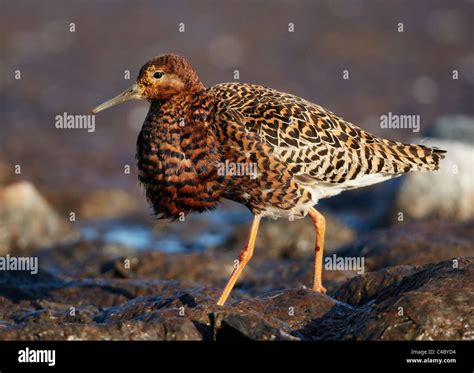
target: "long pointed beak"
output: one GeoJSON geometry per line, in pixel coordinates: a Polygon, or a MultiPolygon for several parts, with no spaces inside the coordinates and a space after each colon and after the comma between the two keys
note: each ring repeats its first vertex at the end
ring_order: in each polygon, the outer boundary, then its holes
{"type": "Polygon", "coordinates": [[[138,99],[142,99],[143,89],[139,85],[133,84],[132,86],[115,97],[101,104],[93,109],[92,113],[96,114],[101,111],[107,109],[111,107],[129,100],[138,99]]]}

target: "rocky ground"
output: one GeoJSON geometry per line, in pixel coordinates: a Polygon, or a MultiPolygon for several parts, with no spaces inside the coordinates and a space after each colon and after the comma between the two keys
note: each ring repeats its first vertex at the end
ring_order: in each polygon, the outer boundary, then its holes
{"type": "Polygon", "coordinates": [[[474,126],[472,90],[474,79],[470,4],[464,1],[436,1],[360,2],[273,2],[271,7],[262,2],[234,2],[233,6],[213,1],[187,2],[120,2],[112,7],[108,2],[65,4],[52,0],[48,8],[39,3],[27,12],[13,0],[4,5],[0,24],[5,46],[3,70],[9,72],[0,88],[2,98],[0,134],[0,259],[9,255],[38,257],[39,273],[0,270],[0,340],[90,339],[215,340],[474,340],[474,186],[473,182],[474,126]],[[127,104],[97,118],[96,132],[56,129],[54,117],[64,113],[83,114],[132,83],[123,74],[128,70],[132,80],[143,63],[152,56],[171,52],[182,54],[192,62],[206,86],[237,79],[290,92],[321,105],[377,135],[395,140],[438,146],[448,151],[439,173],[415,173],[367,188],[349,191],[320,203],[327,220],[326,257],[364,259],[364,274],[347,268],[323,271],[327,296],[310,291],[314,234],[310,220],[262,222],[254,255],[224,308],[214,305],[247,236],[249,213],[241,206],[220,206],[228,215],[207,213],[184,224],[152,221],[136,176],[135,140],[147,111],[147,103],[127,104]],[[420,115],[421,130],[381,128],[379,117],[388,113],[420,115]],[[128,33],[124,24],[141,25],[128,33]],[[295,32],[289,32],[289,22],[295,25],[295,32]],[[351,79],[342,78],[347,68],[351,79]],[[73,21],[78,32],[69,30],[73,21]],[[187,32],[178,31],[182,22],[187,32]]]}
{"type": "Polygon", "coordinates": [[[215,305],[220,291],[232,269],[232,261],[237,253],[232,251],[210,250],[186,254],[170,254],[154,251],[135,252],[126,248],[97,241],[74,240],[40,250],[23,250],[20,255],[34,255],[38,257],[41,269],[35,276],[27,272],[0,271],[0,339],[43,340],[57,339],[76,340],[90,339],[151,340],[455,340],[474,340],[474,221],[459,224],[438,221],[381,230],[370,234],[334,252],[341,256],[363,256],[366,262],[364,275],[352,271],[327,270],[323,275],[329,294],[322,295],[307,288],[311,277],[311,256],[289,255],[287,250],[269,256],[258,255],[251,261],[227,304],[223,308],[215,305]]]}

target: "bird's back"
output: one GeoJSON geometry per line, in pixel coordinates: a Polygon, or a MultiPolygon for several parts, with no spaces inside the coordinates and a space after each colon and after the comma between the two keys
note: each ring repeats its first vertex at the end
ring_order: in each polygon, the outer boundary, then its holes
{"type": "Polygon", "coordinates": [[[338,193],[343,190],[372,184],[411,171],[437,169],[445,151],[420,145],[406,144],[377,137],[321,107],[299,97],[261,86],[237,83],[223,83],[207,89],[216,99],[216,115],[240,127],[244,133],[256,135],[259,140],[268,145],[271,153],[287,166],[289,170],[300,183],[311,185],[326,185],[328,189],[328,196],[338,193]],[[335,192],[329,192],[332,186],[335,192]]]}

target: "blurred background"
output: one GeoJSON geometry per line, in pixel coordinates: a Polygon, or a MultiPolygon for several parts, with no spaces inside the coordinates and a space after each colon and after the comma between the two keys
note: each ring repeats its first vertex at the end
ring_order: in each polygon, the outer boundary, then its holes
{"type": "MultiPolygon", "coordinates": [[[[135,161],[136,139],[148,108],[145,102],[131,102],[97,115],[95,132],[78,129],[56,129],[55,116],[64,114],[89,114],[93,107],[120,92],[131,84],[143,63],[154,56],[170,52],[185,56],[195,68],[206,86],[234,80],[234,71],[239,70],[239,81],[264,85],[302,97],[325,107],[374,134],[396,140],[435,144],[450,151],[439,173],[406,176],[390,182],[351,192],[320,202],[320,207],[331,219],[328,246],[336,248],[371,230],[417,220],[444,219],[463,222],[473,217],[474,71],[474,8],[472,0],[431,0],[386,2],[376,0],[256,1],[42,1],[3,0],[1,7],[1,78],[0,173],[2,212],[0,252],[50,244],[60,239],[98,240],[132,248],[182,252],[207,248],[236,249],[242,245],[251,215],[246,208],[231,202],[224,203],[221,209],[176,223],[154,221],[138,182],[135,161]],[[417,133],[410,129],[382,129],[379,116],[388,114],[420,115],[421,130],[417,133]],[[131,173],[123,172],[128,165],[131,173]]],[[[312,227],[309,220],[293,223],[282,240],[280,227],[288,222],[277,222],[264,225],[258,246],[276,246],[280,256],[312,251],[312,227]]]]}

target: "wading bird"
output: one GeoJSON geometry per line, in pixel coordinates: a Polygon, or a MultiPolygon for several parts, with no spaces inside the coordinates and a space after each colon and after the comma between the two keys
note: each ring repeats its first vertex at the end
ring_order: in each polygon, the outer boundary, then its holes
{"type": "Polygon", "coordinates": [[[393,178],[411,171],[436,170],[445,151],[420,145],[405,144],[374,136],[327,110],[302,98],[258,85],[235,83],[225,83],[206,88],[188,61],[179,55],[167,54],[151,59],[142,67],[134,84],[122,93],[95,108],[93,114],[130,99],[143,99],[150,102],[150,108],[137,140],[137,159],[140,181],[144,186],[148,200],[158,218],[169,218],[175,220],[191,212],[200,212],[214,208],[223,197],[246,205],[254,215],[247,246],[240,252],[239,263],[234,269],[217,303],[223,305],[242,271],[252,256],[260,220],[264,217],[297,219],[309,215],[314,223],[316,233],[313,290],[325,293],[321,280],[325,227],[325,219],[314,207],[318,200],[336,195],[345,190],[366,186],[393,178]],[[218,171],[225,162],[237,165],[246,165],[255,172],[237,175],[218,171]]]}

